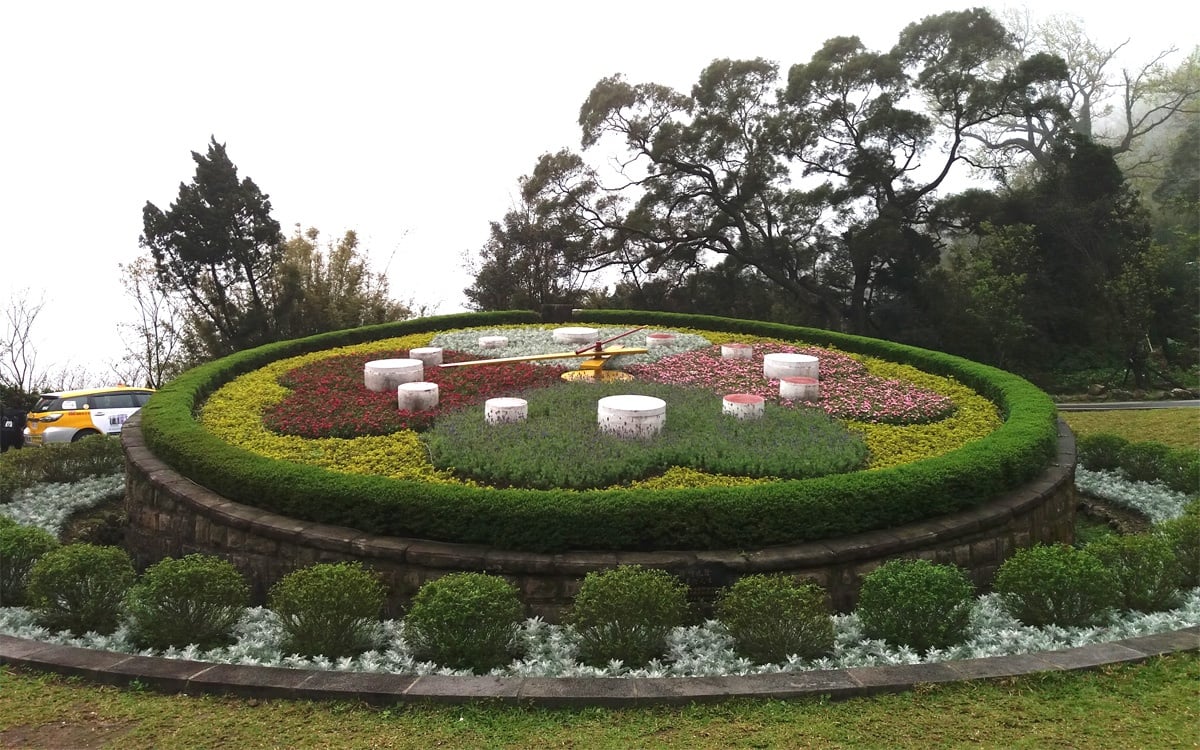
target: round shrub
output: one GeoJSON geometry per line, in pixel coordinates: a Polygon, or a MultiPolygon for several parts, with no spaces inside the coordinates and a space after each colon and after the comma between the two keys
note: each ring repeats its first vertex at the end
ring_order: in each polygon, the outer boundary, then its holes
{"type": "Polygon", "coordinates": [[[864,576],[856,610],[867,637],[882,639],[893,645],[905,644],[921,653],[933,648],[946,648],[963,640],[969,627],[975,599],[974,586],[963,571],[956,566],[935,564],[926,560],[892,560],[864,576]]]}
{"type": "Polygon", "coordinates": [[[1171,546],[1175,558],[1180,568],[1180,585],[1184,588],[1200,587],[1200,514],[1186,512],[1179,517],[1162,522],[1157,525],[1155,531],[1166,539],[1171,546]]]}
{"type": "Polygon", "coordinates": [[[1077,440],[1077,456],[1079,461],[1085,468],[1095,471],[1105,470],[1110,471],[1115,470],[1120,466],[1119,459],[1121,451],[1131,443],[1125,438],[1118,435],[1107,433],[1099,433],[1079,436],[1077,440]]]}
{"type": "Polygon", "coordinates": [[[1117,582],[1114,575],[1097,556],[1088,551],[1061,544],[1035,546],[1020,550],[1002,564],[994,580],[994,589],[1001,597],[1010,613],[1024,624],[1032,626],[1058,625],[1066,627],[1090,625],[1102,619],[1108,610],[1118,603],[1117,582]]]}
{"type": "Polygon", "coordinates": [[[667,648],[666,637],[672,629],[683,624],[688,612],[686,597],[687,588],[678,578],[663,570],[643,568],[639,565],[623,565],[606,571],[588,573],[574,600],[567,619],[575,626],[579,637],[579,658],[585,664],[601,666],[618,659],[627,666],[640,666],[664,654],[667,648]]]}
{"type": "Polygon", "coordinates": [[[0,606],[20,606],[26,602],[26,588],[30,571],[37,560],[44,554],[58,547],[59,543],[55,537],[41,528],[22,526],[4,516],[0,516],[0,606]]]}
{"type": "Polygon", "coordinates": [[[149,567],[127,593],[125,603],[134,641],[142,648],[166,649],[171,646],[182,647],[193,643],[205,650],[233,642],[232,629],[249,603],[249,589],[240,572],[228,561],[211,555],[193,554],[180,559],[166,558],[149,567]]]}
{"type": "Polygon", "coordinates": [[[372,648],[380,637],[379,618],[385,599],[385,588],[375,575],[356,562],[317,564],[294,571],[277,582],[269,592],[269,606],[279,617],[284,634],[282,647],[285,652],[311,656],[323,655],[330,658],[356,655],[372,648]]]}
{"type": "Polygon", "coordinates": [[[406,638],[416,658],[435,662],[441,666],[485,672],[511,661],[511,644],[515,630],[523,617],[523,609],[517,588],[501,577],[479,573],[453,573],[424,584],[417,593],[404,620],[406,638]]]}
{"type": "Polygon", "coordinates": [[[53,631],[68,630],[78,637],[91,630],[103,635],[110,634],[120,625],[124,595],[137,577],[132,562],[126,551],[116,547],[77,543],[56,548],[44,554],[34,565],[30,572],[27,593],[28,600],[39,624],[53,631]]]}
{"type": "Polygon", "coordinates": [[[1149,441],[1133,443],[1121,449],[1118,457],[1119,467],[1127,478],[1134,481],[1148,482],[1157,481],[1169,472],[1170,458],[1172,450],[1169,446],[1156,442],[1149,441]]]}
{"type": "Polygon", "coordinates": [[[1098,557],[1115,575],[1119,597],[1118,604],[1121,608],[1143,612],[1160,611],[1173,608],[1178,602],[1182,574],[1172,541],[1160,534],[1112,535],[1092,542],[1084,548],[1098,557]]]}
{"type": "Polygon", "coordinates": [[[792,654],[805,659],[817,658],[831,653],[834,643],[834,629],[826,593],[822,588],[812,583],[800,582],[785,574],[760,574],[743,577],[722,592],[717,602],[717,616],[733,637],[737,653],[758,663],[772,663],[786,661],[792,654]]]}
{"type": "Polygon", "coordinates": [[[1200,453],[1194,450],[1178,449],[1172,449],[1167,456],[1163,470],[1163,475],[1158,478],[1171,489],[1175,491],[1187,494],[1194,494],[1200,492],[1200,453]]]}

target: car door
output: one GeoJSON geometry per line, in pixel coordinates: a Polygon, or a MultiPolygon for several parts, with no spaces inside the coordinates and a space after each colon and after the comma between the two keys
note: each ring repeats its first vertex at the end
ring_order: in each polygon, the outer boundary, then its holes
{"type": "Polygon", "coordinates": [[[131,394],[121,393],[112,393],[108,394],[98,394],[90,398],[92,422],[95,428],[103,434],[114,435],[119,433],[126,418],[136,409],[131,394]]]}

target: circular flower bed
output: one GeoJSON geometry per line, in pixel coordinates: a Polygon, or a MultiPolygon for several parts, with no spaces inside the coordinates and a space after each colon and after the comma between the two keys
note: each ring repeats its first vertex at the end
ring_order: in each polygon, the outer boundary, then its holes
{"type": "MultiPolygon", "coordinates": [[[[349,473],[372,473],[397,478],[417,477],[432,481],[488,481],[475,472],[452,472],[456,460],[436,460],[414,433],[430,428],[442,414],[481,404],[489,397],[513,395],[559,383],[559,376],[579,358],[454,368],[426,367],[425,379],[439,384],[440,404],[434,409],[414,413],[396,409],[395,394],[367,391],[362,376],[365,361],[402,356],[419,346],[464,347],[445,350],[444,361],[539,355],[562,350],[547,326],[477,328],[387,340],[281,360],[235,380],[212,395],[201,412],[204,425],[229,442],[273,458],[304,462],[349,473]],[[502,349],[483,346],[478,342],[502,334],[508,342],[502,349]]],[[[693,388],[718,396],[734,392],[754,393],[790,409],[798,406],[779,396],[778,381],[762,377],[762,356],[777,352],[810,354],[819,358],[821,395],[817,405],[866,439],[870,468],[883,468],[946,453],[989,433],[1000,425],[994,405],[962,384],[903,365],[850,355],[827,347],[802,346],[764,338],[689,331],[643,353],[613,357],[607,367],[628,371],[640,381],[693,388]],[[714,339],[753,341],[753,359],[722,358],[714,339]]],[[[739,472],[704,466],[699,461],[678,460],[650,475],[634,477],[643,488],[740,484],[755,478],[813,476],[828,472],[739,472]]],[[[772,440],[800,448],[799,444],[769,424],[763,429],[772,440]]],[[[600,338],[614,337],[626,328],[599,327],[600,338]]],[[[550,486],[545,477],[529,486],[550,486]]]]}
{"type": "Polygon", "coordinates": [[[943,354],[829,332],[748,321],[625,311],[596,311],[588,324],[620,332],[644,323],[676,333],[675,341],[611,362],[631,371],[700,349],[716,350],[714,342],[822,350],[831,365],[840,353],[864,367],[868,376],[904,384],[890,396],[881,396],[841,424],[862,436],[870,453],[864,470],[795,480],[724,474],[680,464],[649,477],[599,489],[492,487],[435,466],[421,434],[409,428],[378,435],[309,438],[272,431],[264,422],[264,413],[295,393],[281,382],[294,370],[332,357],[389,355],[431,345],[478,356],[468,348],[490,333],[504,336],[511,343],[490,356],[509,356],[527,333],[545,338],[554,326],[538,323],[531,313],[507,312],[426,318],[284,342],[242,352],[192,370],[164,389],[140,412],[146,447],[175,470],[228,499],[303,520],[348,526],[375,534],[487,545],[522,551],[759,548],[889,527],[976,506],[1033,478],[1047,467],[1057,444],[1054,408],[1046,395],[1016,376],[943,354]],[[922,389],[930,394],[903,406],[918,423],[896,424],[881,420],[903,418],[904,409],[892,407],[922,389]],[[445,346],[445,336],[465,336],[466,350],[445,346]]]}

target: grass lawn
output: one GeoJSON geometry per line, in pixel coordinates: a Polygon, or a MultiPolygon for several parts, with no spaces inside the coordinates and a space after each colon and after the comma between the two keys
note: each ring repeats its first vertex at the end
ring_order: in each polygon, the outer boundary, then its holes
{"type": "Polygon", "coordinates": [[[1064,411],[1059,414],[1077,435],[1097,433],[1112,433],[1121,435],[1132,442],[1154,441],[1178,447],[1200,449],[1200,408],[1168,408],[1104,411],[1064,411]]]}
{"type": "Polygon", "coordinates": [[[426,705],[380,709],[360,705],[169,696],[81,684],[68,679],[0,670],[0,746],[54,748],[350,748],[496,747],[501,748],[861,748],[997,747],[1014,748],[1193,748],[1200,724],[1200,655],[1180,654],[1137,665],[1069,675],[1051,674],[991,683],[954,685],[834,703],[817,700],[779,701],[733,701],[715,705],[630,710],[509,708],[484,705],[457,707],[426,705]]]}
{"type": "MultiPolygon", "coordinates": [[[[945,747],[1036,748],[1194,748],[1200,733],[1200,654],[1187,653],[1131,665],[1071,674],[1047,674],[988,683],[943,685],[906,693],[832,703],[819,700],[729,702],[681,708],[551,710],[484,705],[462,706],[412,705],[378,708],[350,704],[162,695],[138,689],[122,689],[0,667],[0,747],[69,748],[396,748],[462,747],[559,748],[916,748],[945,747]]],[[[1077,432],[1117,432],[1133,440],[1177,438],[1185,445],[1200,445],[1198,410],[1069,413],[1064,416],[1077,432]],[[1127,425],[1138,421],[1154,433],[1135,432],[1127,425]]]]}

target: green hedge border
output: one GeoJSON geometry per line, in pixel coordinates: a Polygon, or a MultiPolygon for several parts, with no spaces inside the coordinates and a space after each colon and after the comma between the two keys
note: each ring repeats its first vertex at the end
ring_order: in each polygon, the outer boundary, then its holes
{"type": "Polygon", "coordinates": [[[621,310],[587,310],[577,317],[590,323],[682,327],[802,341],[908,364],[967,384],[998,405],[1006,422],[991,435],[944,455],[898,467],[825,477],[736,487],[657,490],[619,488],[595,491],[488,489],[345,474],[260,456],[223,442],[200,426],[194,415],[207,396],[232,379],[281,358],[390,337],[455,328],[542,322],[534,312],[515,311],[437,316],[325,334],[246,350],[188,371],[159,391],[140,412],[145,442],[152,452],[179,473],[231,500],[298,519],[350,527],[376,534],[485,545],[519,551],[749,549],[823,539],[894,526],[969,508],[1036,478],[1056,455],[1056,408],[1048,395],[1016,375],[953,356],[874,339],[809,328],[708,316],[621,310]]]}

